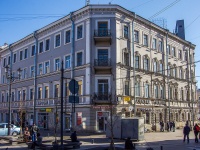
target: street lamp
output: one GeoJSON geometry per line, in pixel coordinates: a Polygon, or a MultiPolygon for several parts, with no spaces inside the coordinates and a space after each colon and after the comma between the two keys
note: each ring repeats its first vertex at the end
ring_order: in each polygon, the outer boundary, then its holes
{"type": "Polygon", "coordinates": [[[22,70],[20,69],[22,68],[19,68],[17,69],[18,73],[18,77],[13,76],[12,72],[12,68],[8,65],[6,66],[5,67],[5,71],[7,80],[9,80],[9,89],[8,104],[9,102],[8,111],[9,116],[8,123],[8,135],[12,134],[11,133],[11,124],[10,126],[11,122],[11,86],[12,82],[16,79],[17,79],[21,80],[20,79],[21,74],[20,74],[22,70]],[[9,74],[8,72],[9,70],[9,74]]]}

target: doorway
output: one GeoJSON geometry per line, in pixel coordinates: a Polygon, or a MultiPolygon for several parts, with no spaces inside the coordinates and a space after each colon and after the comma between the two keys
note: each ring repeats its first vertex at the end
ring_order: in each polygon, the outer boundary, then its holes
{"type": "Polygon", "coordinates": [[[98,122],[97,126],[97,130],[100,131],[104,131],[102,132],[106,131],[107,126],[107,122],[108,120],[107,119],[109,115],[109,112],[97,112],[97,124],[98,122]]]}
{"type": "Polygon", "coordinates": [[[71,124],[70,123],[71,118],[70,115],[66,115],[65,118],[65,122],[64,126],[66,131],[70,131],[71,124]]]}
{"type": "Polygon", "coordinates": [[[39,128],[48,129],[48,113],[38,113],[38,126],[39,128]]]}

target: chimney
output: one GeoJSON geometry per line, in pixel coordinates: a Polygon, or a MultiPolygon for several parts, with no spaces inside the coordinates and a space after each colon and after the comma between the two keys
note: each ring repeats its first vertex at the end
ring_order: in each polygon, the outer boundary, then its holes
{"type": "Polygon", "coordinates": [[[185,35],[184,24],[184,20],[177,20],[176,22],[175,33],[177,36],[184,40],[185,40],[185,35]]]}

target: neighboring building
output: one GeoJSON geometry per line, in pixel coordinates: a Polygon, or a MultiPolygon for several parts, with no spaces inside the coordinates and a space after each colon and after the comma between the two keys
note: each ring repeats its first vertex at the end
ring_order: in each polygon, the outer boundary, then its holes
{"type": "Polygon", "coordinates": [[[200,89],[197,89],[197,94],[198,106],[198,120],[200,120],[200,89]]]}
{"type": "Polygon", "coordinates": [[[187,120],[191,120],[193,110],[196,120],[197,106],[196,100],[193,101],[196,91],[196,82],[194,74],[195,70],[194,65],[190,65],[190,60],[194,64],[195,45],[189,42],[184,40],[172,33],[120,6],[111,4],[107,5],[88,5],[42,28],[5,48],[0,51],[1,76],[0,93],[0,122],[8,121],[8,103],[10,94],[12,119],[15,122],[19,121],[19,111],[23,111],[23,122],[28,121],[30,124],[33,120],[35,105],[36,119],[36,123],[40,128],[53,129],[60,116],[60,71],[62,59],[64,62],[64,77],[69,79],[64,79],[64,99],[66,100],[64,104],[64,129],[68,130],[72,122],[78,130],[86,130],[105,131],[106,127],[107,118],[110,114],[111,103],[116,105],[118,115],[125,117],[133,116],[134,112],[131,107],[136,103],[136,116],[145,116],[145,127],[150,128],[162,120],[166,123],[169,120],[175,120],[177,126],[183,126],[187,120]],[[68,98],[70,94],[68,84],[71,78],[77,79],[79,87],[79,102],[76,106],[74,118],[71,114],[71,105],[68,98]],[[17,76],[17,70],[21,68],[20,79],[13,80],[9,95],[8,82],[4,68],[8,65],[12,70],[12,76],[17,76]],[[133,63],[133,56],[135,56],[135,63],[133,63]]]}

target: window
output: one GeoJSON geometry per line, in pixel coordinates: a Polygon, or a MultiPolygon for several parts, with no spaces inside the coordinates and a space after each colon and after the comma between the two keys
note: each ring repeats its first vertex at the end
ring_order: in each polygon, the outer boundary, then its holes
{"type": "Polygon", "coordinates": [[[175,58],[176,56],[176,51],[175,47],[172,47],[172,54],[175,58]]]}
{"type": "Polygon", "coordinates": [[[54,85],[54,97],[58,97],[59,93],[59,84],[55,84],[57,85],[54,85]]]}
{"type": "Polygon", "coordinates": [[[178,57],[181,61],[182,59],[182,50],[178,50],[178,57]]]}
{"type": "Polygon", "coordinates": [[[65,43],[70,43],[70,30],[69,30],[65,32],[65,43]]]}
{"type": "Polygon", "coordinates": [[[153,49],[156,49],[157,45],[157,41],[154,37],[153,39],[152,46],[153,49]]]}
{"type": "Polygon", "coordinates": [[[148,46],[148,37],[145,33],[143,37],[143,42],[144,46],[148,46]]]}
{"type": "Polygon", "coordinates": [[[158,61],[154,60],[154,72],[157,72],[157,62],[158,61]]]}
{"type": "Polygon", "coordinates": [[[11,96],[12,101],[15,101],[15,93],[13,92],[12,91],[11,96]]]}
{"type": "Polygon", "coordinates": [[[174,47],[172,47],[171,51],[171,55],[174,56],[174,47]]]}
{"type": "Polygon", "coordinates": [[[60,38],[60,34],[59,34],[55,36],[55,47],[59,47],[61,43],[59,42],[61,42],[60,38]]]}
{"type": "Polygon", "coordinates": [[[40,64],[38,66],[38,75],[42,75],[43,71],[43,66],[44,65],[40,64]]]}
{"type": "Polygon", "coordinates": [[[181,96],[183,102],[184,100],[184,91],[185,90],[181,89],[181,96]]]}
{"type": "Polygon", "coordinates": [[[64,92],[66,97],[70,95],[69,84],[67,83],[65,83],[65,92],[64,92]]]}
{"type": "Polygon", "coordinates": [[[55,59],[55,71],[59,71],[60,69],[60,59],[55,59]]]}
{"type": "Polygon", "coordinates": [[[177,88],[173,89],[175,90],[174,93],[175,91],[174,96],[175,100],[178,100],[178,92],[177,88]]]}
{"type": "Polygon", "coordinates": [[[108,22],[104,21],[102,22],[98,22],[98,36],[100,37],[104,37],[109,35],[108,28],[108,22]]]}
{"type": "Polygon", "coordinates": [[[82,95],[82,81],[78,81],[79,88],[78,95],[82,95]]]}
{"type": "Polygon", "coordinates": [[[139,69],[140,63],[140,57],[139,56],[135,56],[135,68],[139,69]]]}
{"type": "Polygon", "coordinates": [[[161,41],[159,41],[159,52],[163,52],[163,42],[161,41]]]}
{"type": "Polygon", "coordinates": [[[23,58],[23,51],[20,51],[20,60],[24,59],[23,58]]]}
{"type": "Polygon", "coordinates": [[[140,86],[139,82],[136,82],[135,85],[135,96],[140,96],[140,86]]]}
{"type": "Polygon", "coordinates": [[[129,35],[128,27],[129,26],[124,26],[124,38],[128,39],[128,33],[129,35]]]}
{"type": "Polygon", "coordinates": [[[160,67],[158,68],[161,70],[159,70],[162,75],[164,73],[163,66],[163,65],[164,64],[160,63],[160,67]]]}
{"type": "Polygon", "coordinates": [[[148,58],[144,58],[144,70],[148,71],[149,69],[149,59],[148,58]]]}
{"type": "Polygon", "coordinates": [[[170,45],[167,45],[167,51],[168,55],[171,55],[170,45]]]}
{"type": "Polygon", "coordinates": [[[154,85],[154,97],[157,98],[158,98],[158,85],[154,85]]]}
{"type": "Polygon", "coordinates": [[[45,61],[45,66],[44,70],[45,68],[44,73],[47,74],[45,73],[50,73],[50,65],[48,60],[46,63],[45,61]]]}
{"type": "Polygon", "coordinates": [[[185,61],[188,61],[188,54],[186,50],[185,53],[185,61]]]}
{"type": "Polygon", "coordinates": [[[33,45],[31,51],[31,56],[34,56],[35,54],[35,45],[33,45]]]}
{"type": "Polygon", "coordinates": [[[181,68],[180,67],[179,74],[179,78],[182,79],[183,77],[183,73],[181,68]]]}
{"type": "Polygon", "coordinates": [[[130,62],[130,59],[129,52],[124,52],[124,64],[125,66],[129,66],[130,62]]]}
{"type": "Polygon", "coordinates": [[[45,91],[44,94],[44,98],[49,98],[49,87],[47,86],[44,87],[45,91]]]}
{"type": "Polygon", "coordinates": [[[129,85],[130,81],[125,81],[125,95],[129,96],[130,94],[130,86],[129,85]]]}
{"type": "Polygon", "coordinates": [[[81,66],[83,64],[82,59],[82,52],[78,52],[80,53],[77,53],[77,66],[81,66]]]}
{"type": "Polygon", "coordinates": [[[177,77],[177,75],[176,66],[174,66],[173,70],[172,68],[173,72],[173,76],[176,77],[177,77]]]}
{"type": "Polygon", "coordinates": [[[16,52],[14,55],[13,53],[13,63],[16,63],[17,56],[16,52]]]}
{"type": "Polygon", "coordinates": [[[31,66],[30,71],[30,77],[34,77],[34,66],[31,66]]]}
{"type": "Polygon", "coordinates": [[[160,98],[163,99],[164,99],[164,90],[163,86],[160,86],[160,98]]]}
{"type": "Polygon", "coordinates": [[[172,99],[173,98],[172,94],[173,96],[173,88],[171,86],[169,90],[170,94],[169,92],[169,98],[172,99]]]}
{"type": "Polygon", "coordinates": [[[39,53],[42,53],[43,51],[43,42],[40,42],[39,45],[39,53]]]}
{"type": "Polygon", "coordinates": [[[24,68],[23,71],[23,78],[26,79],[27,77],[27,68],[24,68]]]}
{"type": "Polygon", "coordinates": [[[25,49],[24,52],[24,59],[27,59],[28,57],[28,49],[25,49]]]}
{"type": "Polygon", "coordinates": [[[4,68],[6,65],[6,58],[4,58],[3,63],[4,68]]]}
{"type": "Polygon", "coordinates": [[[42,87],[39,87],[38,90],[38,99],[42,99],[42,87]]]}
{"type": "Polygon", "coordinates": [[[10,65],[11,57],[9,55],[8,60],[8,65],[10,65]]]}
{"type": "Polygon", "coordinates": [[[25,101],[26,99],[26,90],[23,90],[22,93],[22,100],[25,101]]]}
{"type": "Polygon", "coordinates": [[[135,30],[134,33],[134,41],[138,43],[139,43],[139,32],[135,30]]]}
{"type": "Polygon", "coordinates": [[[30,100],[33,100],[34,96],[34,91],[31,87],[30,92],[30,100]]]}
{"type": "Polygon", "coordinates": [[[18,101],[22,100],[21,99],[21,91],[18,91],[18,101]]]}
{"type": "Polygon", "coordinates": [[[10,94],[6,93],[6,97],[7,103],[9,100],[9,95],[10,94]]]}
{"type": "Polygon", "coordinates": [[[145,98],[149,98],[149,84],[146,83],[145,86],[145,98]]]}
{"type": "Polygon", "coordinates": [[[83,32],[82,34],[83,30],[83,26],[81,25],[77,27],[77,39],[79,39],[83,38],[83,32]]]}
{"type": "Polygon", "coordinates": [[[70,62],[71,64],[70,59],[70,55],[66,56],[65,57],[65,69],[70,68],[70,62]]]}
{"type": "Polygon", "coordinates": [[[107,66],[111,63],[109,63],[108,54],[108,49],[98,49],[98,60],[95,60],[95,65],[102,66],[107,66]]]}
{"type": "Polygon", "coordinates": [[[99,79],[98,82],[98,95],[100,95],[100,99],[103,100],[108,100],[108,96],[107,98],[108,92],[108,79],[99,79]]]}
{"type": "Polygon", "coordinates": [[[2,92],[1,99],[3,103],[4,101],[4,94],[2,92]]]}
{"type": "Polygon", "coordinates": [[[50,39],[47,39],[45,45],[45,51],[51,50],[50,49],[50,39]]]}

